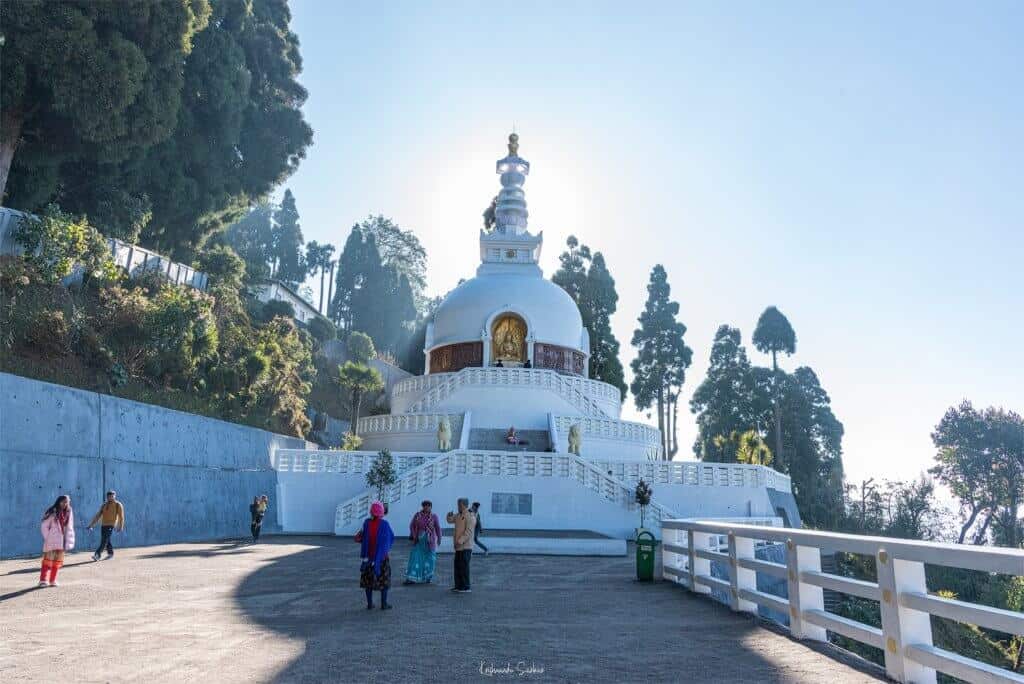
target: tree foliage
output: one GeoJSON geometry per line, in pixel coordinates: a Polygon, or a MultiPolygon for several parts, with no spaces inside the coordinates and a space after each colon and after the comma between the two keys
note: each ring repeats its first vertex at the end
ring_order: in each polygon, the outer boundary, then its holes
{"type": "Polygon", "coordinates": [[[751,365],[742,344],[740,330],[724,325],[718,329],[713,343],[708,374],[691,399],[691,411],[697,415],[698,434],[694,446],[695,456],[708,461],[735,462],[738,456],[737,444],[731,438],[751,431],[760,436],[769,434],[778,415],[779,436],[786,449],[772,451],[772,467],[790,475],[795,497],[805,522],[813,526],[828,528],[835,523],[842,507],[843,483],[842,446],[843,427],[831,410],[829,397],[812,369],[803,366],[791,374],[751,365]]]}
{"type": "Polygon", "coordinates": [[[357,225],[352,231],[338,260],[335,292],[330,310],[330,317],[345,331],[360,330],[370,335],[378,350],[397,356],[402,351],[417,318],[417,311],[413,289],[407,276],[402,271],[384,263],[373,233],[364,236],[362,229],[357,225]]]}
{"type": "Polygon", "coordinates": [[[359,363],[349,360],[338,368],[338,381],[340,386],[349,392],[352,411],[350,432],[358,434],[358,420],[360,416],[361,404],[362,399],[367,393],[379,391],[384,388],[382,376],[379,371],[362,363],[359,363]]]}
{"type": "Polygon", "coordinates": [[[788,355],[795,353],[796,343],[795,333],[787,318],[774,306],[769,306],[762,313],[757,322],[752,340],[755,348],[764,353],[771,354],[772,358],[773,369],[777,370],[777,362],[776,357],[778,353],[784,353],[788,355]]]}
{"type": "MultiPolygon", "coordinates": [[[[161,2],[114,3],[73,0],[57,3],[30,0],[0,4],[0,20],[5,36],[1,74],[4,103],[0,126],[0,197],[3,197],[12,161],[17,161],[16,171],[84,159],[117,162],[137,150],[147,148],[171,136],[180,112],[184,78],[181,66],[192,51],[195,34],[206,27],[211,11],[207,0],[168,0],[161,2]]],[[[36,181],[51,174],[44,173],[35,175],[36,181]]]]}
{"type": "Polygon", "coordinates": [[[992,407],[979,411],[967,400],[947,410],[931,437],[936,447],[935,464],[930,471],[939,481],[946,485],[961,504],[962,517],[958,539],[961,544],[973,530],[972,543],[984,543],[992,533],[1003,540],[1007,546],[1018,546],[1024,538],[1020,530],[1019,510],[1024,497],[1024,419],[1014,412],[992,407]]]}
{"type": "Polygon", "coordinates": [[[395,468],[394,460],[390,450],[385,448],[379,451],[371,467],[366,475],[367,486],[376,489],[376,496],[378,501],[386,502],[386,496],[389,489],[397,480],[397,472],[395,468]]]}
{"type": "Polygon", "coordinates": [[[627,394],[623,368],[619,356],[620,346],[612,331],[610,319],[617,309],[618,296],[615,287],[615,282],[607,268],[602,252],[592,253],[587,245],[580,245],[574,235],[567,239],[567,250],[560,255],[561,267],[552,275],[552,281],[564,289],[577,304],[590,339],[589,377],[614,385],[619,389],[623,400],[627,394]]]}
{"type": "Polygon", "coordinates": [[[417,308],[421,308],[426,285],[427,254],[413,231],[404,230],[391,219],[381,215],[371,216],[357,225],[361,233],[366,240],[372,235],[379,255],[380,263],[405,277],[412,292],[417,308]]]}
{"type": "Polygon", "coordinates": [[[640,327],[633,332],[632,345],[637,348],[637,355],[631,364],[634,377],[630,387],[637,408],[641,410],[655,406],[662,436],[663,458],[670,459],[678,452],[676,420],[678,396],[685,379],[685,371],[692,361],[692,350],[683,342],[687,326],[676,320],[680,305],[670,299],[670,288],[664,268],[659,264],[653,268],[648,286],[648,297],[644,309],[639,318],[640,327]]]}
{"type": "MultiPolygon", "coordinates": [[[[32,24],[19,41],[39,41],[44,50],[24,52],[23,70],[53,80],[68,92],[58,101],[36,87],[30,101],[46,103],[34,116],[42,121],[24,125],[25,146],[15,159],[8,187],[11,206],[32,210],[56,199],[67,210],[104,221],[101,229],[117,236],[141,232],[141,243],[182,260],[191,256],[211,234],[229,224],[293,172],[313,139],[300,111],[307,95],[296,79],[301,67],[297,37],[289,29],[290,15],[286,0],[215,0],[211,8],[202,0],[170,0],[157,3],[5,3],[4,8],[19,22],[32,24]],[[104,120],[68,125],[68,110],[80,117],[104,120]],[[137,45],[147,58],[130,58],[129,42],[137,45]],[[74,62],[60,51],[73,47],[77,56],[74,62]],[[46,69],[48,59],[60,60],[61,67],[46,69]],[[112,73],[107,62],[116,58],[119,66],[112,73]],[[66,137],[54,136],[48,131],[66,131],[66,137]]],[[[10,41],[13,32],[5,14],[5,32],[10,41]]],[[[8,59],[5,47],[5,98],[8,59]]]]}

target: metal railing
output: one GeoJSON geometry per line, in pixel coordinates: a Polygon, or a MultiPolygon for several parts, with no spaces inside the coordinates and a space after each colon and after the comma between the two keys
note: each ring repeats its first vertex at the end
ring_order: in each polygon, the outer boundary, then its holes
{"type": "Polygon", "coordinates": [[[886,673],[896,681],[920,684],[936,681],[936,671],[971,682],[1024,684],[1024,676],[933,646],[930,616],[934,616],[1024,636],[1024,614],[936,596],[927,593],[925,564],[1012,575],[1024,575],[1024,551],[938,543],[706,521],[662,520],[663,577],[704,595],[715,589],[729,597],[731,610],[756,613],[758,605],[789,616],[789,629],[796,638],[825,641],[827,630],[884,651],[886,673]],[[824,610],[823,590],[834,591],[880,602],[881,629],[824,610]],[[875,559],[878,581],[871,583],[821,571],[821,550],[862,554],[875,559]],[[788,600],[756,590],[756,572],[783,579],[788,583],[788,600]],[[785,543],[786,564],[755,559],[754,546],[759,541],[785,543]],[[712,576],[710,564],[717,561],[728,568],[728,581],[712,576]],[[720,540],[725,536],[728,549],[721,551],[720,540]]]}

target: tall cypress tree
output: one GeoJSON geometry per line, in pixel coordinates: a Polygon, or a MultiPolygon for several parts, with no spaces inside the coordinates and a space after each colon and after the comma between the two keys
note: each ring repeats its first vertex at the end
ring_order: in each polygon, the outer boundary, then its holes
{"type": "Polygon", "coordinates": [[[353,330],[353,307],[355,293],[361,282],[364,256],[363,237],[358,225],[354,225],[339,256],[337,263],[337,270],[334,290],[329,308],[329,316],[340,329],[348,331],[353,330]]]}
{"type": "Polygon", "coordinates": [[[759,351],[771,354],[773,375],[773,415],[775,442],[774,446],[776,459],[783,460],[783,446],[781,422],[781,411],[778,387],[782,381],[777,362],[777,354],[781,352],[790,355],[795,352],[796,340],[795,333],[787,318],[774,306],[769,306],[761,313],[751,340],[759,351]]]}
{"type": "Polygon", "coordinates": [[[280,280],[291,285],[296,286],[304,281],[307,274],[307,270],[302,252],[304,241],[299,222],[299,215],[294,196],[290,189],[286,189],[282,202],[274,217],[276,224],[275,228],[274,253],[276,264],[275,277],[280,280]]]}
{"type": "Polygon", "coordinates": [[[611,329],[610,317],[616,312],[618,298],[613,277],[608,270],[602,252],[595,252],[587,272],[581,304],[581,310],[586,311],[586,322],[590,335],[590,346],[589,373],[591,377],[615,386],[620,390],[621,398],[625,399],[627,388],[624,377],[624,370],[619,358],[620,346],[611,329]]]}
{"type": "Polygon", "coordinates": [[[664,267],[659,264],[652,268],[645,307],[639,318],[640,327],[634,331],[632,343],[637,349],[637,356],[631,364],[634,376],[630,388],[637,408],[641,410],[656,406],[659,428],[662,434],[663,458],[670,459],[678,452],[676,420],[678,413],[678,396],[685,379],[685,371],[692,361],[692,351],[683,340],[687,327],[676,319],[680,304],[670,300],[670,288],[664,267]]]}
{"type": "Polygon", "coordinates": [[[575,235],[567,238],[567,250],[559,256],[561,267],[552,275],[552,281],[564,289],[576,303],[590,338],[589,377],[617,386],[624,400],[626,391],[623,368],[618,357],[620,346],[611,329],[610,318],[617,308],[618,295],[615,289],[615,282],[607,268],[603,255],[599,252],[592,253],[588,246],[580,244],[575,235]]]}
{"type": "Polygon", "coordinates": [[[764,426],[759,425],[764,407],[760,407],[751,365],[741,341],[741,330],[722,324],[715,334],[710,356],[710,363],[706,378],[695,391],[690,402],[691,412],[696,414],[698,433],[693,447],[696,457],[705,461],[730,462],[734,460],[735,450],[724,449],[716,442],[716,438],[727,438],[734,433],[741,434],[753,429],[761,432],[764,426]]]}

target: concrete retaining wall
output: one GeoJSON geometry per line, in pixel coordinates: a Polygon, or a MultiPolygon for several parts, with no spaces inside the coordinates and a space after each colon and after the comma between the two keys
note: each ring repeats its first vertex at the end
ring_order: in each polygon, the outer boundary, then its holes
{"type": "Polygon", "coordinates": [[[60,493],[70,494],[75,512],[79,551],[99,542],[98,531],[88,532],[84,528],[98,508],[107,489],[116,489],[127,511],[127,533],[115,537],[115,545],[146,545],[237,536],[247,533],[249,517],[248,506],[254,495],[265,493],[272,499],[264,530],[277,530],[276,476],[271,459],[277,448],[311,448],[305,440],[100,394],[0,373],[0,558],[40,552],[41,546],[38,525],[42,512],[60,493]]]}

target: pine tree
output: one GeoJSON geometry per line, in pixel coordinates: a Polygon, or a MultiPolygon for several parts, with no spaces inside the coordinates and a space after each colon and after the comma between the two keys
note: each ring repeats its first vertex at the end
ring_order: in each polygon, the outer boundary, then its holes
{"type": "Polygon", "coordinates": [[[659,264],[652,269],[645,308],[639,318],[640,327],[634,331],[632,343],[637,349],[637,355],[631,364],[634,376],[630,387],[637,408],[641,410],[656,406],[659,427],[662,435],[663,458],[670,459],[678,452],[676,421],[678,395],[685,378],[685,371],[692,361],[692,350],[684,343],[685,325],[676,320],[680,304],[669,299],[670,289],[664,267],[659,264]]]}
{"type": "Polygon", "coordinates": [[[324,311],[323,305],[325,289],[325,278],[327,270],[331,267],[332,257],[335,250],[335,246],[328,244],[320,244],[316,241],[310,241],[306,246],[306,256],[305,261],[309,275],[315,275],[318,270],[320,274],[320,280],[319,303],[318,310],[322,315],[324,311]]]}
{"type": "Polygon", "coordinates": [[[245,262],[247,278],[254,280],[270,277],[274,236],[273,207],[266,203],[260,203],[237,222],[228,228],[224,237],[226,241],[245,262]]]}

